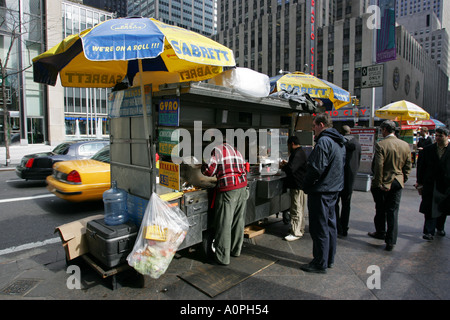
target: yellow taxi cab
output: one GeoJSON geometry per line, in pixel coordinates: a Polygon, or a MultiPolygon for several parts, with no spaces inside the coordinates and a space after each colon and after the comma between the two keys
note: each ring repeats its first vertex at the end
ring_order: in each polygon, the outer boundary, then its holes
{"type": "Polygon", "coordinates": [[[47,189],[58,197],[73,202],[101,200],[104,192],[110,188],[111,181],[110,174],[110,163],[109,146],[106,146],[89,159],[66,161],[57,162],[53,166],[53,174],[46,178],[47,185],[47,189]]]}

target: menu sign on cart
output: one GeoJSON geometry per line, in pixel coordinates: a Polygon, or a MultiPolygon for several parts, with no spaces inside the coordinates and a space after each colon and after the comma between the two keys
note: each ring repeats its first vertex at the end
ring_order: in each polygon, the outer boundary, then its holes
{"type": "Polygon", "coordinates": [[[169,99],[163,99],[159,104],[159,125],[162,126],[175,126],[175,127],[179,126],[179,118],[180,106],[180,102],[178,98],[173,98],[169,99]]]}
{"type": "Polygon", "coordinates": [[[180,165],[171,162],[161,161],[160,160],[159,171],[159,184],[174,190],[179,190],[181,189],[180,182],[180,165]]]}
{"type": "Polygon", "coordinates": [[[179,142],[180,137],[179,136],[179,131],[175,129],[159,129],[158,138],[158,152],[160,155],[164,155],[171,156],[172,151],[173,149],[179,142]]]}
{"type": "MultiPolygon", "coordinates": [[[[142,102],[141,87],[133,87],[128,89],[112,92],[109,96],[108,111],[108,115],[110,118],[127,117],[134,117],[143,115],[143,107],[142,102]]],[[[150,104],[151,100],[151,87],[147,85],[144,88],[146,100],[147,110],[147,114],[151,115],[151,108],[150,104]]]]}

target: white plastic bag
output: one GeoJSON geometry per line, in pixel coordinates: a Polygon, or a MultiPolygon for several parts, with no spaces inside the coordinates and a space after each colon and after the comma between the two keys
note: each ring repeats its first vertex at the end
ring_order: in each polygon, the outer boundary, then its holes
{"type": "Polygon", "coordinates": [[[258,72],[247,68],[237,67],[232,69],[225,71],[213,78],[209,80],[209,83],[220,86],[223,86],[228,88],[233,89],[245,96],[255,97],[260,98],[269,96],[270,90],[270,80],[268,76],[264,74],[258,72]]]}
{"type": "Polygon", "coordinates": [[[171,207],[155,193],[153,193],[147,206],[138,235],[133,249],[127,258],[128,264],[141,274],[149,276],[156,279],[165,273],[177,250],[183,241],[189,229],[189,224],[186,215],[177,207],[171,207]]]}

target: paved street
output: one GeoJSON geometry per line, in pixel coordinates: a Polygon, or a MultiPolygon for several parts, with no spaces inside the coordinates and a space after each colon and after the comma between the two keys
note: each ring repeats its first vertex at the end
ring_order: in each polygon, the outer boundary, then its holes
{"type": "Polygon", "coordinates": [[[178,277],[182,273],[204,263],[200,248],[195,247],[179,252],[167,271],[160,279],[146,281],[144,289],[140,287],[132,273],[123,273],[123,279],[118,279],[122,287],[112,290],[108,279],[103,279],[88,266],[79,262],[81,273],[81,289],[68,289],[67,280],[71,273],[67,269],[64,252],[61,243],[50,243],[31,249],[0,255],[0,299],[8,299],[109,300],[113,299],[148,300],[299,300],[303,299],[370,300],[438,300],[450,298],[450,240],[448,236],[438,237],[431,243],[422,239],[423,216],[417,210],[420,199],[412,185],[416,177],[412,176],[404,190],[401,204],[398,243],[393,252],[385,252],[383,241],[369,238],[366,233],[373,230],[373,215],[374,207],[370,192],[354,192],[349,237],[339,240],[335,266],[326,275],[308,274],[299,269],[299,265],[311,261],[312,242],[308,232],[303,239],[292,242],[282,240],[289,227],[273,215],[265,224],[265,233],[246,242],[244,252],[248,249],[276,258],[278,262],[212,299],[178,277]],[[367,283],[375,284],[374,272],[371,266],[378,266],[380,273],[379,288],[369,289],[367,283]],[[24,290],[14,294],[10,292],[13,283],[24,279],[29,282],[22,283],[24,290]]]}
{"type": "Polygon", "coordinates": [[[420,199],[413,185],[415,181],[415,168],[413,173],[404,190],[400,209],[398,244],[392,252],[385,251],[383,241],[369,238],[366,233],[373,230],[374,205],[370,192],[354,192],[349,235],[346,239],[339,239],[335,264],[325,275],[305,273],[298,268],[312,259],[312,242],[308,231],[302,239],[292,242],[283,241],[283,236],[288,232],[288,226],[283,223],[280,217],[272,216],[264,223],[265,233],[245,242],[244,253],[249,251],[276,259],[276,263],[213,298],[210,297],[178,277],[185,272],[207,263],[199,247],[193,247],[179,252],[164,275],[157,280],[147,278],[143,288],[139,277],[132,272],[124,272],[117,276],[119,287],[112,291],[111,277],[104,279],[81,260],[73,261],[81,273],[80,289],[69,289],[72,272],[66,263],[64,251],[60,241],[39,242],[34,248],[14,248],[0,251],[0,300],[148,300],[157,301],[166,300],[168,304],[160,304],[175,315],[180,313],[187,300],[193,305],[217,306],[226,303],[269,304],[272,313],[294,308],[290,300],[357,300],[361,301],[390,300],[450,300],[450,236],[437,237],[431,242],[422,239],[423,216],[418,211],[420,199]]]}

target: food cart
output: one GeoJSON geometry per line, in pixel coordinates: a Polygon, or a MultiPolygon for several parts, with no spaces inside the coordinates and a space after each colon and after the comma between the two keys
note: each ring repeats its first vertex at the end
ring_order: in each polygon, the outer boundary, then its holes
{"type": "MultiPolygon", "coordinates": [[[[174,163],[170,156],[172,148],[180,143],[173,133],[178,128],[190,133],[194,140],[200,141],[201,148],[205,148],[205,141],[201,140],[206,131],[211,128],[265,131],[269,137],[278,133],[279,145],[279,157],[271,160],[267,153],[271,146],[272,136],[265,146],[266,158],[261,154],[257,154],[257,163],[250,163],[250,171],[248,177],[249,199],[247,200],[246,225],[263,219],[271,215],[288,210],[290,202],[288,190],[283,188],[284,173],[276,169],[279,159],[288,159],[287,138],[294,130],[295,119],[300,114],[308,112],[304,105],[273,97],[257,98],[241,94],[229,88],[199,82],[163,84],[152,93],[151,86],[145,86],[148,114],[144,116],[140,105],[140,87],[134,87],[112,93],[109,110],[111,120],[110,142],[111,162],[111,179],[117,181],[117,185],[128,192],[128,210],[132,220],[139,225],[148,202],[154,191],[159,195],[169,195],[172,204],[178,206],[188,217],[190,228],[179,250],[202,242],[207,245],[208,236],[210,228],[211,188],[194,187],[182,179],[183,163],[174,163]],[[146,117],[150,139],[146,137],[143,128],[145,121],[146,117]],[[156,153],[160,160],[157,168],[156,153]]],[[[253,137],[247,137],[244,147],[247,152],[242,152],[247,161],[252,151],[260,141],[254,141],[253,137]]],[[[194,150],[199,144],[192,143],[194,152],[200,152],[199,161],[203,150],[194,150]]]]}

